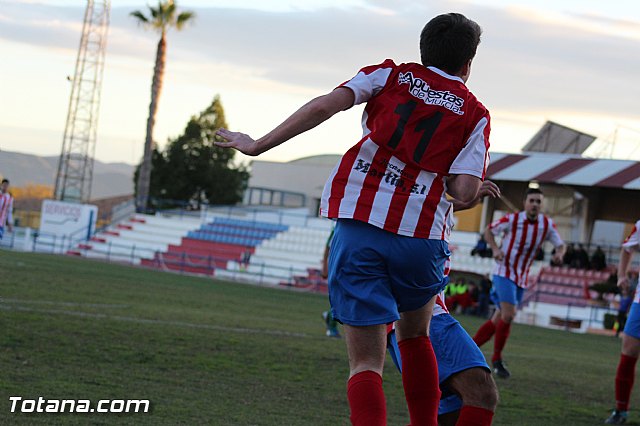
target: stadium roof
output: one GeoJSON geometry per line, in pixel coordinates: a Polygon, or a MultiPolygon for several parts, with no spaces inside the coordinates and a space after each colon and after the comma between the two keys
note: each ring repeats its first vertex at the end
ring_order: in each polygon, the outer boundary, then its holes
{"type": "Polygon", "coordinates": [[[640,162],[629,160],[595,159],[556,153],[528,152],[521,154],[492,153],[490,165],[487,172],[487,178],[498,181],[512,181],[521,182],[536,181],[542,183],[551,183],[563,185],[616,188],[635,190],[640,189],[640,162]]]}
{"type": "Polygon", "coordinates": [[[547,121],[525,146],[522,149],[523,152],[545,152],[552,153],[581,154],[592,144],[596,137],[553,122],[547,121]]]}

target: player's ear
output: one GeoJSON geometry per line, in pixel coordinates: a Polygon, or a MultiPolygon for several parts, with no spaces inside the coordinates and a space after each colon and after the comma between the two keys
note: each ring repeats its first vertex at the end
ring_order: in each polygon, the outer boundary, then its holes
{"type": "Polygon", "coordinates": [[[468,79],[470,75],[471,69],[472,59],[470,59],[462,68],[460,72],[460,76],[465,83],[468,79]]]}

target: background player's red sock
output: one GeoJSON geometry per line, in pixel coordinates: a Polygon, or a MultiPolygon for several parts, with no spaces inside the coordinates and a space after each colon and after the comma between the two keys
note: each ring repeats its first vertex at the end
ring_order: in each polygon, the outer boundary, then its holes
{"type": "Polygon", "coordinates": [[[504,322],[501,318],[496,325],[496,329],[494,343],[494,351],[492,359],[493,362],[497,361],[502,359],[502,351],[505,346],[510,333],[511,323],[504,322]]]}
{"type": "Polygon", "coordinates": [[[494,412],[484,408],[473,406],[468,405],[464,405],[461,409],[456,426],[489,426],[491,425],[494,412]]]}
{"type": "Polygon", "coordinates": [[[619,364],[617,370],[615,381],[616,409],[620,411],[628,411],[631,392],[633,387],[637,358],[621,354],[619,364]]]}
{"type": "Polygon", "coordinates": [[[486,321],[478,330],[473,338],[473,339],[478,346],[481,346],[489,340],[494,334],[496,330],[495,324],[490,320],[486,321]]]}
{"type": "Polygon", "coordinates": [[[350,418],[353,426],[382,426],[386,425],[386,406],[382,383],[382,378],[378,373],[368,370],[356,374],[348,380],[347,394],[351,412],[350,418]]]}
{"type": "Polygon", "coordinates": [[[430,426],[437,425],[437,417],[440,395],[438,376],[437,363],[429,337],[424,336],[407,339],[398,342],[402,361],[402,379],[412,426],[430,426]]]}

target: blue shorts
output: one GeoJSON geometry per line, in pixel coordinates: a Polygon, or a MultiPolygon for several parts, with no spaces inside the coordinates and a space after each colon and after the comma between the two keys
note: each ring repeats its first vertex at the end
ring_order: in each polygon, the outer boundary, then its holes
{"type": "MultiPolygon", "coordinates": [[[[479,367],[490,371],[485,359],[484,355],[469,335],[455,318],[448,314],[443,314],[432,317],[430,328],[430,339],[437,359],[439,380],[442,395],[438,414],[444,414],[454,411],[459,410],[462,405],[460,397],[447,387],[446,382],[452,375],[471,368],[479,367]]],[[[400,353],[394,331],[389,333],[387,347],[396,367],[401,371],[401,364],[400,353]]]]}
{"type": "Polygon", "coordinates": [[[640,303],[633,303],[631,306],[624,329],[625,334],[635,338],[640,339],[640,303]]]}
{"type": "Polygon", "coordinates": [[[517,306],[521,303],[523,297],[524,289],[511,280],[505,277],[497,275],[492,275],[492,288],[490,294],[490,298],[499,310],[501,302],[508,303],[517,306]]]}
{"type": "Polygon", "coordinates": [[[423,239],[398,235],[381,229],[367,223],[348,219],[338,219],[329,250],[328,269],[329,295],[333,317],[342,323],[355,326],[361,326],[391,323],[399,319],[399,312],[412,311],[422,307],[446,285],[444,274],[444,265],[450,254],[447,242],[439,240],[423,239]]]}

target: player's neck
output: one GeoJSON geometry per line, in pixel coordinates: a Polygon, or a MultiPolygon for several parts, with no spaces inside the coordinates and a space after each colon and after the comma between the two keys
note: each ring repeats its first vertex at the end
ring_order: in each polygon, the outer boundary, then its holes
{"type": "Polygon", "coordinates": [[[538,216],[537,214],[529,215],[531,214],[525,213],[526,214],[526,218],[531,222],[533,222],[537,220],[538,216]]]}

